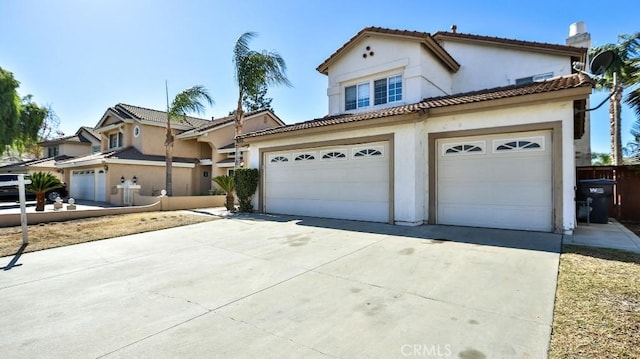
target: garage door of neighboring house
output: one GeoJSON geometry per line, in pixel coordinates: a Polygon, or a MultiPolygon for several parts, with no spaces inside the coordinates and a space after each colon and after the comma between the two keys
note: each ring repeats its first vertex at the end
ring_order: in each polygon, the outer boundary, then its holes
{"type": "Polygon", "coordinates": [[[94,200],[95,192],[95,170],[75,170],[72,172],[71,183],[70,196],[75,199],[94,200]]]}
{"type": "Polygon", "coordinates": [[[264,210],[268,213],[273,213],[382,222],[389,222],[390,179],[389,142],[384,142],[273,152],[265,153],[265,183],[264,210]]]}
{"type": "Polygon", "coordinates": [[[71,177],[70,196],[75,199],[81,199],[95,201],[106,201],[106,172],[102,169],[97,170],[89,169],[87,170],[74,170],[71,177]]]}
{"type": "Polygon", "coordinates": [[[437,156],[436,203],[437,223],[455,225],[542,231],[549,232],[553,230],[552,156],[551,131],[540,131],[442,139],[436,140],[437,156]]]}

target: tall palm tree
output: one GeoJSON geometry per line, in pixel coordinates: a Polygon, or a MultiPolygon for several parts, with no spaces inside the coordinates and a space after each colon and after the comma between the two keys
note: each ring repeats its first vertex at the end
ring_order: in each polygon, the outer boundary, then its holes
{"type": "Polygon", "coordinates": [[[286,64],[283,58],[276,52],[264,50],[260,52],[249,49],[249,42],[258,35],[254,32],[246,32],[239,37],[234,47],[233,54],[233,61],[235,68],[235,79],[238,86],[238,94],[237,107],[235,111],[235,168],[240,167],[240,162],[239,143],[236,137],[242,134],[244,116],[243,105],[243,99],[247,93],[256,93],[262,88],[271,85],[281,85],[292,86],[286,76],[286,64]]]}
{"type": "Polygon", "coordinates": [[[200,114],[204,112],[205,107],[202,102],[204,101],[213,106],[214,102],[204,87],[197,85],[183,91],[176,95],[167,111],[166,137],[164,143],[166,151],[165,162],[166,160],[166,190],[168,196],[172,196],[172,166],[174,138],[173,131],[171,127],[171,121],[186,120],[187,114],[194,112],[200,114]]]}
{"type": "MultiPolygon", "coordinates": [[[[610,106],[610,117],[612,161],[615,166],[622,165],[621,122],[621,102],[624,88],[635,87],[640,81],[640,33],[636,33],[632,35],[619,35],[617,43],[607,44],[592,48],[589,55],[593,56],[604,51],[611,51],[616,55],[612,66],[607,70],[602,78],[597,85],[599,89],[608,89],[611,95],[610,106]],[[614,81],[614,77],[617,77],[617,81],[614,81]]],[[[634,108],[636,114],[640,116],[640,92],[637,87],[626,97],[626,102],[634,108]]]]}

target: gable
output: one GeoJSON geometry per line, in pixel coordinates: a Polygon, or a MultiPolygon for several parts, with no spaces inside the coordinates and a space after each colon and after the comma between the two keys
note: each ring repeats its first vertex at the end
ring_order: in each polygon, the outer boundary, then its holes
{"type": "Polygon", "coordinates": [[[425,49],[433,54],[439,61],[444,66],[454,73],[460,66],[453,57],[452,57],[433,40],[429,33],[421,32],[387,29],[376,27],[369,27],[362,30],[348,41],[321,64],[317,67],[317,71],[327,75],[330,67],[333,67],[335,62],[344,57],[354,49],[362,53],[358,54],[364,58],[368,57],[372,58],[376,56],[376,50],[371,47],[367,50],[367,46],[359,50],[358,47],[362,41],[374,37],[379,39],[383,38],[400,41],[411,42],[422,45],[425,49]],[[373,57],[370,55],[373,51],[373,57]]]}

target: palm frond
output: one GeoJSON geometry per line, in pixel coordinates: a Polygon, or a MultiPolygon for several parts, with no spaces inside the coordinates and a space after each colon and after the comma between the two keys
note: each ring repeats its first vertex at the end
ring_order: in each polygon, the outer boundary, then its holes
{"type": "Polygon", "coordinates": [[[234,178],[231,176],[224,175],[222,176],[218,176],[213,178],[212,181],[216,184],[224,191],[228,194],[234,191],[234,178]]]}
{"type": "Polygon", "coordinates": [[[26,190],[33,193],[44,193],[50,190],[54,189],[61,188],[63,185],[58,178],[51,174],[46,172],[37,172],[30,175],[31,184],[26,186],[26,190]]]}
{"type": "Polygon", "coordinates": [[[174,118],[185,115],[189,113],[196,113],[200,114],[205,111],[205,107],[203,101],[211,105],[214,103],[204,86],[197,85],[183,91],[177,95],[172,102],[169,111],[170,118],[174,118]]]}

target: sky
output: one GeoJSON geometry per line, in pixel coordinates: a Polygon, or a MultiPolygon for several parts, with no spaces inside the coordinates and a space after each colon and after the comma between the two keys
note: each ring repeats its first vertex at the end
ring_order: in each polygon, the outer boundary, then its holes
{"type": "MultiPolygon", "coordinates": [[[[122,103],[161,110],[166,109],[165,80],[171,97],[192,85],[204,85],[216,103],[199,117],[223,117],[234,109],[237,96],[232,59],[232,50],[236,40],[243,33],[253,31],[259,34],[249,45],[253,50],[275,50],[286,60],[288,77],[293,87],[272,87],[268,94],[275,112],[287,124],[325,116],[328,110],[326,77],[314,69],[363,27],[372,26],[428,32],[447,31],[456,23],[458,32],[525,40],[564,44],[571,22],[585,21],[594,46],[616,42],[618,34],[640,32],[636,11],[608,11],[600,8],[595,0],[516,1],[494,0],[489,1],[371,0],[312,1],[302,0],[238,0],[230,1],[208,0],[0,0],[0,67],[11,72],[21,84],[18,91],[21,96],[33,94],[33,100],[42,105],[51,105],[61,121],[60,128],[67,135],[75,133],[80,126],[95,126],[109,107],[122,103]]],[[[592,112],[592,152],[609,152],[608,104],[604,104],[600,110],[592,112]]],[[[629,131],[636,116],[626,105],[623,109],[623,145],[631,139],[629,131]]],[[[604,92],[593,92],[591,103],[596,105],[608,95],[604,92]]],[[[623,0],[615,3],[621,8],[634,8],[635,1],[623,0]]]]}

